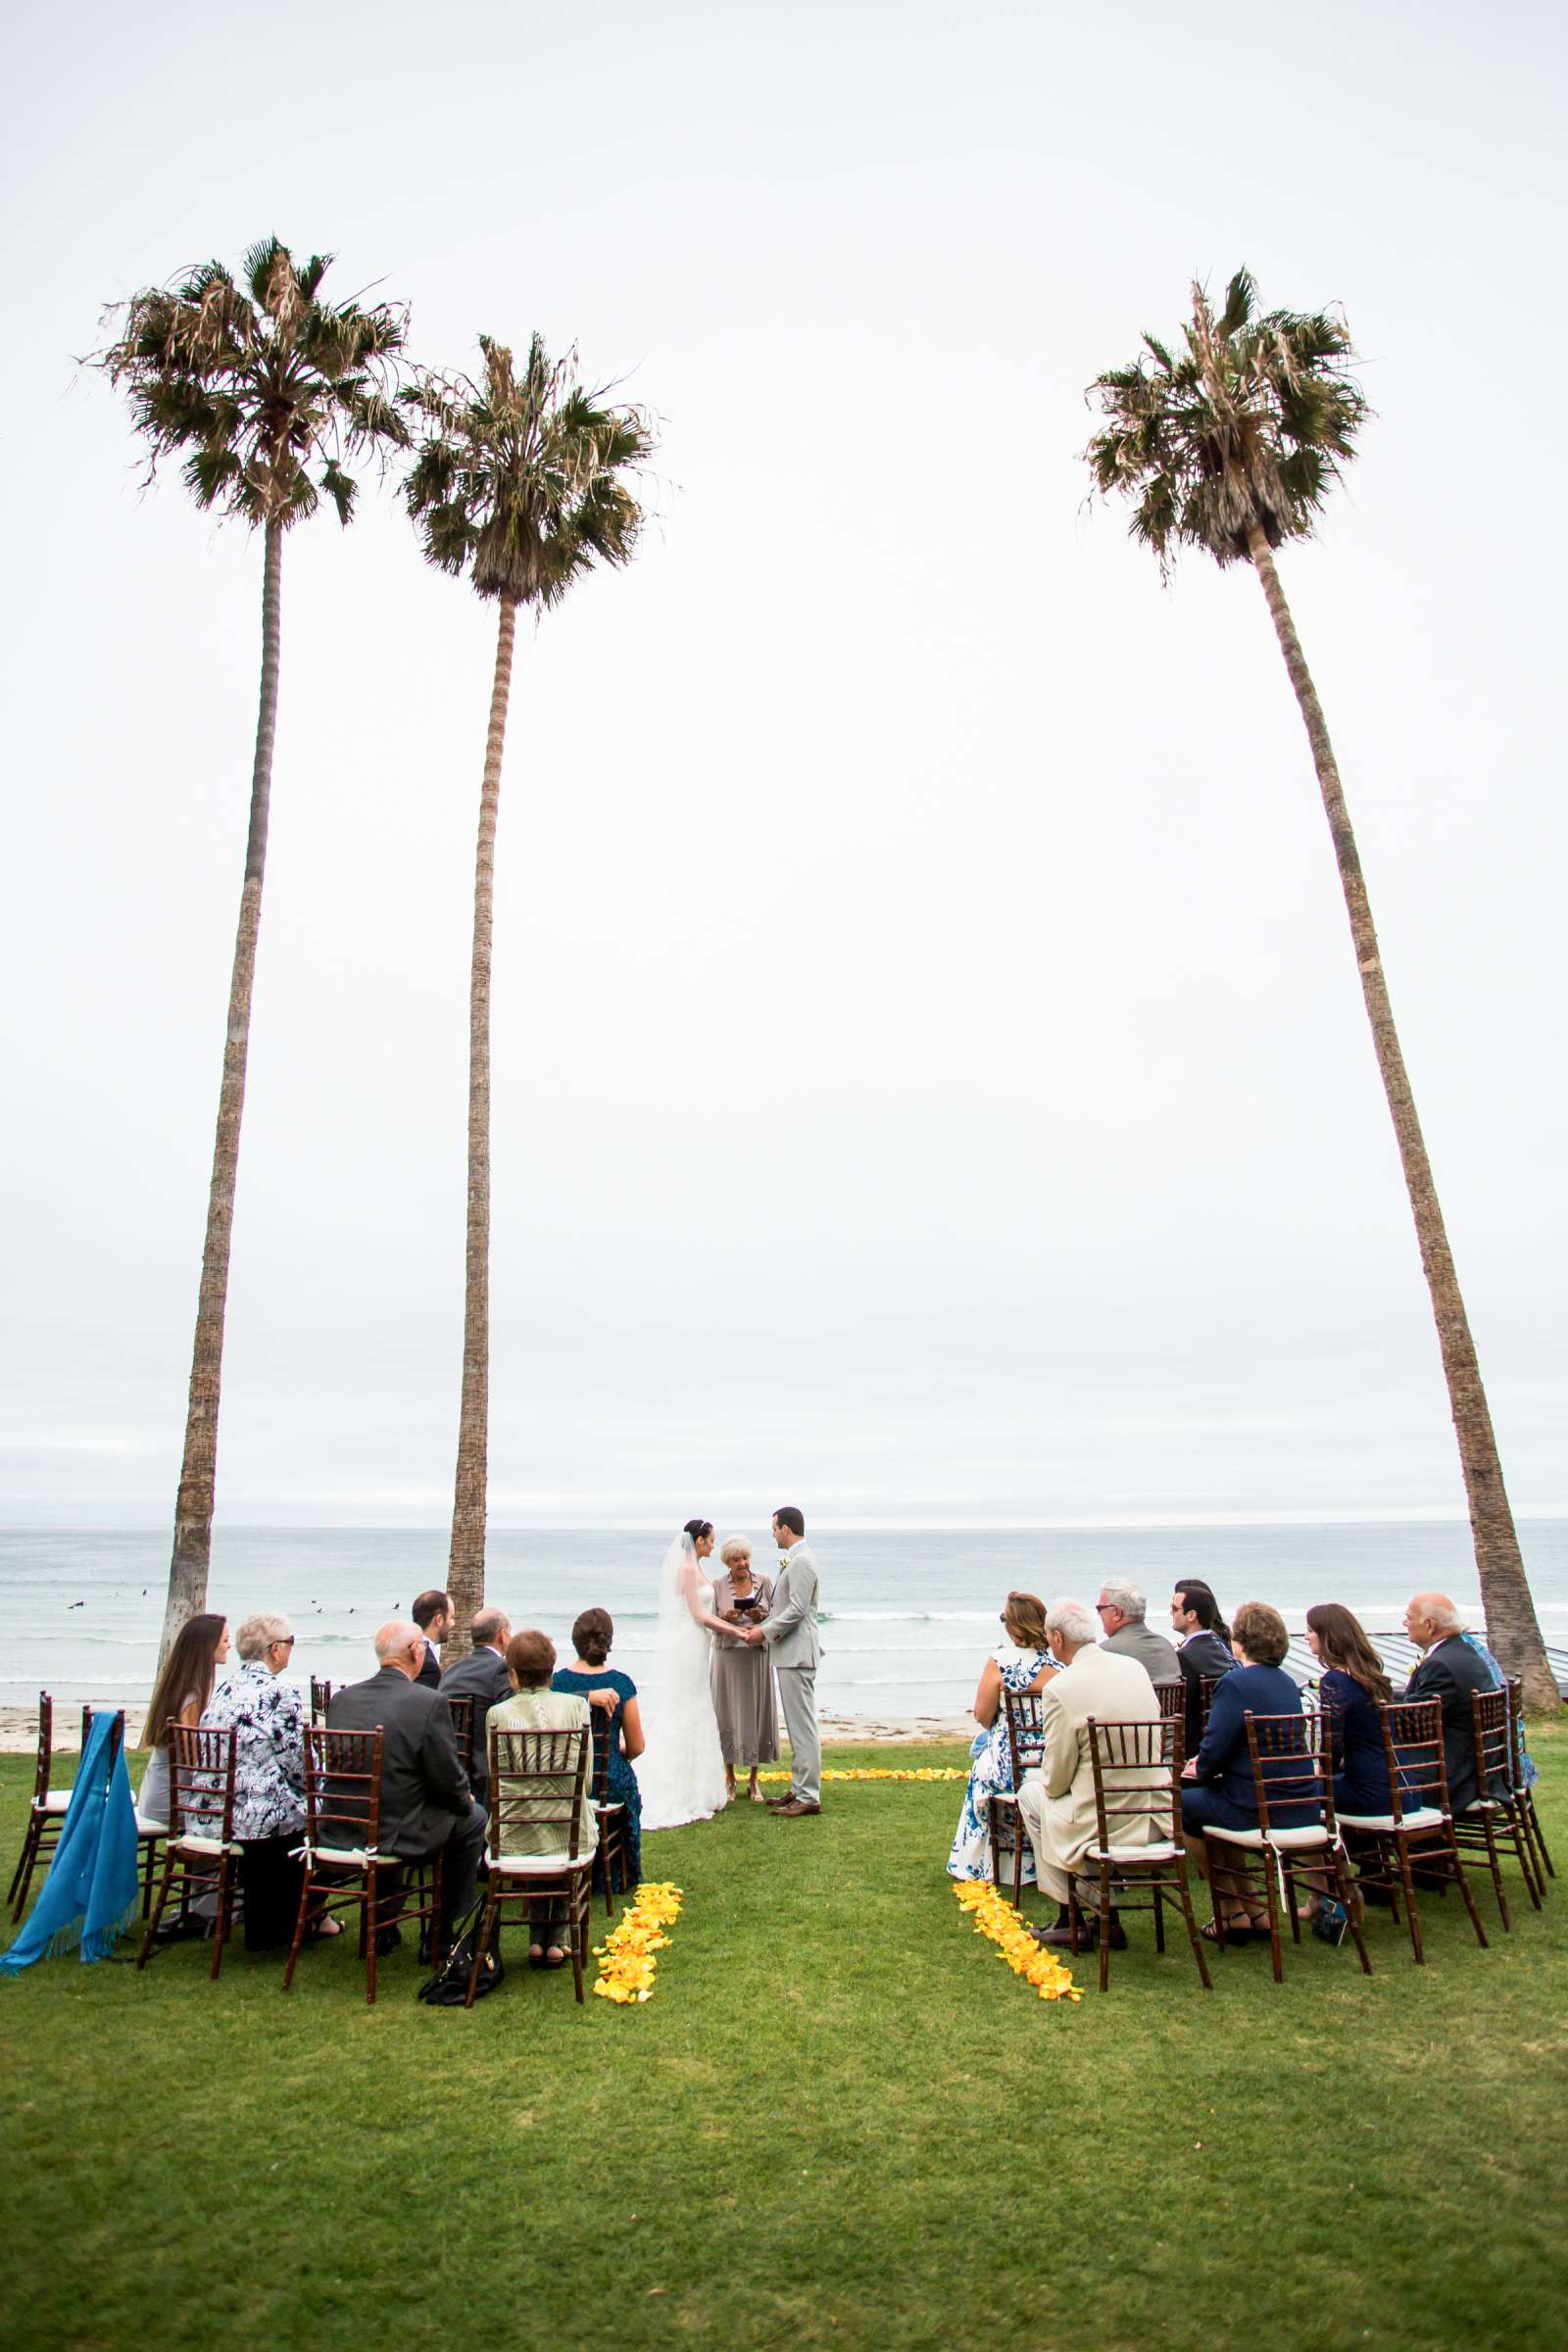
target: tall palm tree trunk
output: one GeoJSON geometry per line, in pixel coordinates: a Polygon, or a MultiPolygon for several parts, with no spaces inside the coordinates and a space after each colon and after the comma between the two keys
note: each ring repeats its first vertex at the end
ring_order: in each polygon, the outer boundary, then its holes
{"type": "Polygon", "coordinates": [[[194,1342],[185,1437],[161,1657],[166,1655],[180,1627],[206,1604],[214,1514],[218,1426],[229,1259],[240,1132],[246,1083],[249,1030],[267,846],[280,663],[282,528],[272,519],[265,529],[262,669],[245,867],[236,939],[194,1342]]]}
{"type": "Polygon", "coordinates": [[[468,1156],[464,1351],[459,1438],[448,1579],[457,1626],[442,1654],[448,1663],[470,1650],[470,1621],[484,1599],[488,1436],[490,1169],[490,1025],[494,855],[515,626],[515,602],[501,598],[497,648],[483,777],[476,856],[469,1019],[468,1156]]]}
{"type": "Polygon", "coordinates": [[[1544,1644],[1519,1548],[1486,1394],[1395,1022],[1362,869],[1326,723],[1264,532],[1253,525],[1248,542],[1306,728],[1337,860],[1377,1056],[1401,1159],[1434,1312],[1465,1484],[1490,1643],[1507,1671],[1522,1678],[1527,1705],[1558,1712],[1561,1702],[1544,1644]]]}

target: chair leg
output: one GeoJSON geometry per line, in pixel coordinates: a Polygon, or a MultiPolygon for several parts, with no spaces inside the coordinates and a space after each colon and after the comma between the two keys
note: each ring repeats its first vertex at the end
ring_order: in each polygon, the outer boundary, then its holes
{"type": "Polygon", "coordinates": [[[571,1954],[575,2002],[581,2006],[584,2001],[584,1976],[589,1935],[590,1899],[587,1877],[582,1875],[574,1882],[574,1890],[568,1900],[568,1919],[571,1936],[571,1954]]]}
{"type": "Polygon", "coordinates": [[[155,1906],[149,1921],[136,1963],[138,1971],[144,1970],[152,1953],[159,1929],[161,1925],[175,1866],[176,1857],[172,1847],[166,1853],[164,1869],[155,1906]]]}
{"type": "Polygon", "coordinates": [[[1544,1884],[1540,1876],[1538,1864],[1517,1799],[1509,1801],[1509,1838],[1512,1850],[1518,1859],[1533,1907],[1539,1910],[1543,1907],[1544,1884]]]}
{"type": "Polygon", "coordinates": [[[1533,1789],[1526,1788],[1521,1792],[1520,1802],[1529,1826],[1529,1831],[1538,1858],[1538,1863],[1546,1876],[1554,1878],[1555,1873],[1541,1825],[1534,1799],[1533,1789]]]}
{"type": "Polygon", "coordinates": [[[231,1924],[231,1900],[230,1876],[232,1864],[230,1855],[226,1851],[220,1857],[217,1911],[214,1923],[214,1949],[209,1982],[216,1982],[220,1973],[223,1949],[231,1924]]]}
{"type": "Polygon", "coordinates": [[[1352,1902],[1352,1888],[1344,1847],[1336,1846],[1333,1855],[1333,1867],[1337,1894],[1346,1911],[1350,1931],[1364,1975],[1371,1976],[1372,1970],[1358,1912],[1359,1894],[1352,1902]]]}
{"type": "Polygon", "coordinates": [[[1481,1948],[1489,1948],[1488,1940],[1473,1894],[1450,1824],[1446,1858],[1449,1863],[1474,1927],[1481,1948]]]}
{"type": "Polygon", "coordinates": [[[1424,1965],[1424,1952],[1406,1834],[1398,1831],[1395,1836],[1400,1879],[1403,1890],[1414,1956],[1415,1965],[1424,1965]]]}
{"type": "Polygon", "coordinates": [[[1194,1912],[1185,1854],[1178,1854],[1175,1865],[1177,1876],[1180,1905],[1194,1954],[1204,1990],[1212,1990],[1212,1983],[1194,1912]]]}
{"type": "Polygon", "coordinates": [[[286,1992],[291,1986],[306,1929],[313,1886],[313,1869],[308,1859],[303,1873],[300,1903],[282,1982],[282,1990],[286,1992]]]}
{"type": "Polygon", "coordinates": [[[1265,1848],[1262,1856],[1264,1888],[1267,1902],[1271,1955],[1274,1981],[1279,1984],[1283,1978],[1279,1886],[1280,1872],[1272,1852],[1265,1848]]]}
{"type": "Polygon", "coordinates": [[[465,2008],[471,2009],[474,2001],[479,1971],[494,1936],[499,1913],[500,1899],[497,1884],[492,1881],[487,1889],[487,1901],[476,1938],[466,1991],[465,2008]]]}
{"type": "Polygon", "coordinates": [[[1156,1878],[1152,1882],[1154,1930],[1156,1952],[1163,1956],[1166,1947],[1162,1896],[1162,1882],[1156,1878]]]}
{"type": "Polygon", "coordinates": [[[1483,1817],[1490,1873],[1500,1917],[1505,1933],[1511,1933],[1511,1920],[1502,1882],[1499,1858],[1497,1850],[1494,1816],[1488,1814],[1483,1817]]]}
{"type": "Polygon", "coordinates": [[[377,1864],[372,1861],[366,1866],[366,1888],[362,1918],[362,1950],[366,1958],[367,1976],[367,2006],[374,2006],[376,1983],[377,1941],[379,1930],[379,1915],[377,1897],[377,1864]]]}
{"type": "Polygon", "coordinates": [[[23,1850],[14,1875],[8,1899],[13,1905],[13,1919],[20,1920],[24,1910],[40,1843],[43,1816],[30,1810],[23,1850]]]}

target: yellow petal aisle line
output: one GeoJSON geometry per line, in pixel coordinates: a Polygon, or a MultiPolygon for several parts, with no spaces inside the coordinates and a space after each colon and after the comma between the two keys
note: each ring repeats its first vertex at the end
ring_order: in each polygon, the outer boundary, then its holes
{"type": "Polygon", "coordinates": [[[1040,1999],[1078,2001],[1083,1996],[1066,1966],[1029,1934],[1017,1910],[988,1882],[952,1882],[959,1904],[974,1917],[975,1931],[996,1944],[1009,1968],[1035,1987],[1040,1999]]]}
{"type": "MultiPolygon", "coordinates": [[[[911,1782],[930,1783],[967,1781],[969,1775],[966,1769],[950,1767],[895,1768],[842,1768],[826,1767],[819,1776],[823,1782],[911,1782]]],[[[787,1783],[792,1778],[789,1770],[761,1770],[758,1775],[759,1781],[787,1783]]]]}
{"type": "Polygon", "coordinates": [[[658,1954],[670,1940],[663,1931],[674,1924],[682,1908],[682,1890],[671,1884],[645,1882],[639,1887],[635,1898],[608,1934],[604,1944],[593,1949],[599,1964],[599,1977],[592,1989],[596,1995],[619,2004],[646,2002],[654,1993],[658,1954]]]}

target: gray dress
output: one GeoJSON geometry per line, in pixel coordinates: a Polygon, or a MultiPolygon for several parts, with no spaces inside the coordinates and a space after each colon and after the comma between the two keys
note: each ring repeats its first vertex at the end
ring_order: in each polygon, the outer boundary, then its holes
{"type": "MultiPolygon", "coordinates": [[[[765,1643],[749,1644],[729,1633],[713,1634],[710,1687],[725,1765],[743,1768],[775,1761],[779,1754],[777,1707],[770,1655],[765,1643]]],[[[754,1574],[754,1593],[738,1605],[730,1573],[725,1571],[714,1585],[713,1613],[723,1617],[737,1606],[755,1603],[764,1616],[772,1604],[773,1583],[766,1575],[754,1574]]]]}

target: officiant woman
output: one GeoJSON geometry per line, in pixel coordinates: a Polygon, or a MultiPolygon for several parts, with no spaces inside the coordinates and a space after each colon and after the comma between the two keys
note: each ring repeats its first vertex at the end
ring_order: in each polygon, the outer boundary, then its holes
{"type": "MultiPolygon", "coordinates": [[[[727,1796],[735,1798],[737,1769],[749,1770],[749,1797],[761,1802],[758,1766],[778,1758],[777,1707],[767,1643],[747,1644],[738,1634],[716,1633],[712,1638],[711,1690],[725,1768],[727,1796]]],[[[724,1569],[714,1585],[713,1614],[742,1628],[762,1621],[772,1605],[773,1582],[766,1575],[753,1575],[750,1542],[734,1536],[719,1550],[724,1569]]]]}

